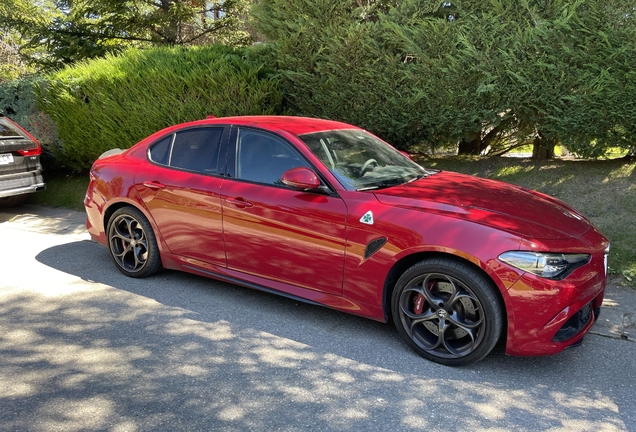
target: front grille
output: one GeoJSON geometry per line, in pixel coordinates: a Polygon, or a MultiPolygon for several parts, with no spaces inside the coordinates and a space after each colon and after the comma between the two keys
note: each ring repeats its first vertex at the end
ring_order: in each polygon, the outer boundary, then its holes
{"type": "Polygon", "coordinates": [[[559,330],[556,334],[553,339],[554,342],[560,342],[568,339],[575,335],[589,322],[593,315],[592,310],[592,303],[589,303],[571,317],[559,330]]]}

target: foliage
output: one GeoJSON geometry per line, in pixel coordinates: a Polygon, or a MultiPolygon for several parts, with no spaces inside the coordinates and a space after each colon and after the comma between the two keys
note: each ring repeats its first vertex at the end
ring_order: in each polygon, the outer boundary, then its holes
{"type": "Polygon", "coordinates": [[[464,141],[477,141],[479,151],[487,149],[499,155],[516,146],[531,143],[547,152],[559,141],[581,156],[601,156],[610,145],[634,152],[636,101],[636,26],[631,5],[627,1],[583,0],[458,0],[452,3],[415,0],[372,2],[345,0],[261,0],[255,12],[257,29],[272,41],[260,52],[280,70],[286,93],[286,101],[293,113],[333,118],[359,124],[401,147],[420,144],[436,147],[464,141]]]}
{"type": "Polygon", "coordinates": [[[19,47],[12,38],[8,34],[4,36],[0,35],[0,83],[10,80],[16,79],[30,71],[28,68],[23,62],[19,51],[19,47]]]}
{"type": "Polygon", "coordinates": [[[632,126],[636,108],[631,101],[636,93],[633,68],[636,64],[636,53],[633,42],[636,35],[635,24],[629,14],[630,7],[623,6],[625,14],[618,20],[616,13],[622,5],[599,0],[559,1],[522,0],[517,3],[491,0],[490,5],[495,14],[483,10],[476,16],[477,6],[462,1],[462,9],[469,5],[471,10],[464,15],[477,24],[465,32],[462,47],[479,78],[479,89],[496,103],[491,106],[500,114],[493,128],[510,122],[512,135],[516,142],[523,143],[525,135],[542,145],[560,142],[581,156],[602,156],[609,147],[632,148],[636,139],[632,126]],[[484,50],[484,45],[489,41],[488,33],[497,35],[495,44],[484,50]],[[500,23],[505,16],[507,27],[502,31],[500,23]],[[485,23],[489,23],[487,29],[479,26],[485,23]]]}
{"type": "Polygon", "coordinates": [[[249,34],[245,31],[243,21],[248,11],[250,0],[226,0],[222,1],[188,0],[4,0],[0,6],[0,28],[19,36],[22,54],[33,63],[45,68],[56,67],[80,60],[101,57],[108,53],[118,53],[131,46],[174,45],[186,45],[212,43],[221,43],[233,45],[244,45],[249,42],[249,34]]]}
{"type": "Polygon", "coordinates": [[[101,153],[112,148],[127,148],[143,138],[169,125],[204,118],[208,115],[223,116],[257,114],[274,114],[279,112],[282,98],[277,81],[262,65],[243,59],[243,50],[220,46],[180,48],[131,49],[118,56],[110,56],[69,67],[50,76],[38,89],[40,107],[58,123],[63,152],[59,159],[68,166],[77,169],[87,169],[101,153]]]}
{"type": "Polygon", "coordinates": [[[51,13],[52,0],[39,0],[37,4],[30,0],[1,0],[0,5],[0,82],[19,78],[33,72],[33,66],[25,59],[45,56],[45,51],[39,43],[27,47],[28,39],[22,36],[29,34],[46,23],[51,23],[54,17],[51,13]]]}

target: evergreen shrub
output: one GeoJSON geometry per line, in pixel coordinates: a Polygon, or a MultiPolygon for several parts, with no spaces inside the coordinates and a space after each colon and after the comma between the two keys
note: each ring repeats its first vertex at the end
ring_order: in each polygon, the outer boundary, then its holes
{"type": "Polygon", "coordinates": [[[62,151],[59,157],[61,163],[75,169],[87,169],[100,154],[112,148],[128,148],[148,135],[170,125],[204,118],[209,115],[219,116],[280,113],[282,96],[277,79],[262,64],[246,60],[243,50],[220,46],[159,48],[145,50],[131,49],[120,55],[84,62],[50,75],[37,89],[39,104],[57,123],[62,144],[62,151]]]}
{"type": "Polygon", "coordinates": [[[285,101],[291,113],[342,120],[362,126],[401,148],[417,145],[441,147],[459,142],[477,142],[478,152],[488,148],[495,153],[502,153],[517,145],[533,144],[548,153],[558,141],[581,156],[600,157],[610,148],[618,147],[633,153],[636,149],[636,16],[633,12],[633,2],[597,0],[470,0],[435,1],[423,0],[260,0],[255,10],[257,29],[270,40],[260,52],[279,71],[285,91],[285,101]]]}

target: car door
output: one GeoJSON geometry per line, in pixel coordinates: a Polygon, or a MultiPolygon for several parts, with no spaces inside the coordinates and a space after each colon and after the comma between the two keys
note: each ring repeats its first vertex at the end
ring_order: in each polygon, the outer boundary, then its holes
{"type": "Polygon", "coordinates": [[[276,135],[263,131],[243,127],[234,128],[228,149],[228,176],[222,186],[221,195],[223,210],[223,224],[228,268],[284,283],[328,293],[341,295],[342,288],[346,226],[346,205],[335,193],[307,192],[295,190],[282,183],[281,176],[286,170],[296,167],[305,166],[315,170],[303,156],[288,142],[276,135]]]}
{"type": "Polygon", "coordinates": [[[150,163],[142,165],[135,177],[135,185],[146,207],[155,221],[161,235],[172,253],[222,266],[226,265],[223,241],[222,212],[220,195],[223,178],[221,174],[225,164],[224,140],[227,141],[227,129],[223,127],[198,127],[181,130],[164,137],[149,147],[147,156],[150,163]]]}

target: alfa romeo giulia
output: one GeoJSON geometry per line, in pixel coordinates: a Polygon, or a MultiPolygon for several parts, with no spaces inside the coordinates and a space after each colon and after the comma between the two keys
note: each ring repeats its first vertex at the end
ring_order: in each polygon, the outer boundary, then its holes
{"type": "Polygon", "coordinates": [[[507,355],[548,355],[579,344],[598,316],[606,284],[609,242],[588,220],[565,203],[544,194],[505,183],[421,167],[409,157],[365,130],[336,121],[280,116],[253,116],[207,119],[176,125],[155,133],[129,149],[109,151],[94,163],[85,200],[88,230],[94,240],[107,247],[118,270],[131,277],[148,277],[163,268],[180,270],[274,293],[384,322],[392,319],[405,342],[424,358],[450,366],[468,365],[485,357],[502,338],[507,355]]]}

